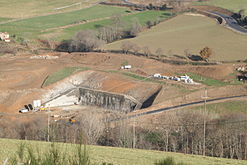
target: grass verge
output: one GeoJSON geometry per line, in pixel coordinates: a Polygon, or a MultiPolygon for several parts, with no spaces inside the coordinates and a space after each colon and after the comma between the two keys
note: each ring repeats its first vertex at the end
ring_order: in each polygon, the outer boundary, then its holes
{"type": "MultiPolygon", "coordinates": [[[[230,114],[239,113],[239,112],[247,115],[247,102],[245,101],[228,101],[226,102],[217,103],[211,104],[207,104],[207,110],[209,113],[218,114],[230,114]]],[[[204,109],[204,106],[197,106],[191,109],[195,110],[200,110],[204,109]]]]}

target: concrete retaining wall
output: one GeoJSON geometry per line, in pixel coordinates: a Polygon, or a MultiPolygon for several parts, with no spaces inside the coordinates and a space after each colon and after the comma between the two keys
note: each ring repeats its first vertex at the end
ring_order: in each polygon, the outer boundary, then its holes
{"type": "Polygon", "coordinates": [[[108,109],[117,110],[125,112],[129,112],[134,110],[138,104],[138,101],[137,101],[129,96],[113,93],[106,92],[102,91],[89,89],[85,88],[79,88],[79,96],[80,94],[79,100],[79,104],[85,105],[89,105],[102,107],[108,109]]]}

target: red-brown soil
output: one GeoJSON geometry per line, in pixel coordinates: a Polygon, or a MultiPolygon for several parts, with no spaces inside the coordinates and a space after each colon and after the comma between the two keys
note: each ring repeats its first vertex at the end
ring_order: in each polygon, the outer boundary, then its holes
{"type": "MultiPolygon", "coordinates": [[[[227,64],[208,66],[173,65],[159,62],[155,60],[123,54],[99,53],[74,53],[70,54],[66,53],[51,53],[47,55],[55,55],[60,57],[57,59],[30,59],[30,55],[14,56],[10,57],[4,56],[0,57],[0,112],[11,113],[17,113],[19,108],[23,107],[24,104],[30,103],[35,99],[39,99],[41,95],[45,93],[47,89],[52,88],[52,86],[42,89],[41,86],[47,76],[65,67],[75,66],[84,67],[88,67],[92,70],[100,72],[101,75],[106,75],[108,78],[101,82],[102,86],[101,89],[112,92],[123,93],[128,93],[135,97],[141,95],[145,94],[147,87],[155,91],[159,86],[163,86],[162,90],[155,101],[158,106],[176,104],[185,97],[187,101],[191,101],[196,100],[201,97],[205,85],[200,85],[196,86],[183,84],[180,82],[166,81],[166,84],[161,85],[153,82],[145,82],[122,75],[119,71],[122,64],[127,63],[133,66],[133,69],[125,72],[130,72],[144,76],[149,76],[155,73],[161,73],[167,75],[174,75],[189,72],[200,74],[204,76],[222,80],[227,80],[231,74],[235,72],[235,67],[231,64],[227,64]],[[116,73],[108,72],[113,70],[117,71],[116,73]]],[[[218,88],[210,87],[209,91],[210,97],[233,95],[239,93],[246,93],[246,89],[243,84],[239,86],[235,86],[218,88]]]]}

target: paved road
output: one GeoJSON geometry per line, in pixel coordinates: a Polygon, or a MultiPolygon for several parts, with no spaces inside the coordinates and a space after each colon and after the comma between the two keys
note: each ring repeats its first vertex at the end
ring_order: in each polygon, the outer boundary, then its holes
{"type": "MultiPolygon", "coordinates": [[[[137,114],[129,116],[122,118],[114,119],[110,121],[116,121],[128,119],[135,118],[142,116],[148,115],[155,114],[166,111],[171,110],[173,110],[181,108],[188,107],[194,105],[199,105],[204,103],[204,100],[200,100],[202,101],[199,101],[183,104],[175,106],[163,108],[158,109],[145,112],[144,112],[137,114]]],[[[247,97],[247,94],[245,95],[231,96],[227,97],[223,97],[211,99],[208,99],[207,102],[208,103],[216,101],[229,100],[229,99],[240,98],[247,97]]]]}
{"type": "Polygon", "coordinates": [[[226,21],[226,25],[228,26],[232,29],[239,32],[247,35],[247,29],[244,28],[240,26],[236,20],[234,18],[224,14],[216,12],[212,12],[212,13],[217,15],[221,17],[226,21]]]}

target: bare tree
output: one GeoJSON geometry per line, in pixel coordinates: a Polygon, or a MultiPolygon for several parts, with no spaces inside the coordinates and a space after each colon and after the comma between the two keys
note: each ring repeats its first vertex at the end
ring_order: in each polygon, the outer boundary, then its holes
{"type": "Polygon", "coordinates": [[[141,49],[139,45],[138,47],[138,45],[133,43],[132,49],[134,54],[137,54],[141,49]]]}
{"type": "Polygon", "coordinates": [[[141,32],[142,28],[142,26],[139,21],[138,19],[133,19],[132,26],[130,30],[130,36],[135,37],[136,37],[139,32],[141,32]]]}
{"type": "Polygon", "coordinates": [[[121,48],[123,52],[123,53],[127,54],[129,51],[133,49],[134,45],[132,42],[130,42],[126,41],[122,43],[121,48]]]}
{"type": "Polygon", "coordinates": [[[101,116],[99,115],[95,112],[88,112],[88,113],[80,117],[80,129],[83,133],[87,140],[88,144],[96,144],[99,138],[103,133],[104,128],[104,124],[101,116]]]}
{"type": "Polygon", "coordinates": [[[145,56],[149,57],[151,54],[151,52],[148,46],[144,46],[146,47],[143,47],[143,52],[145,56]]]}
{"type": "Polygon", "coordinates": [[[161,58],[162,55],[164,55],[164,52],[162,48],[158,48],[155,53],[158,57],[159,58],[161,58]]]}
{"type": "Polygon", "coordinates": [[[104,44],[104,41],[98,39],[94,31],[88,30],[84,30],[86,31],[81,31],[76,34],[69,46],[69,51],[73,52],[74,51],[84,52],[88,52],[100,47],[101,46],[104,44]]]}

